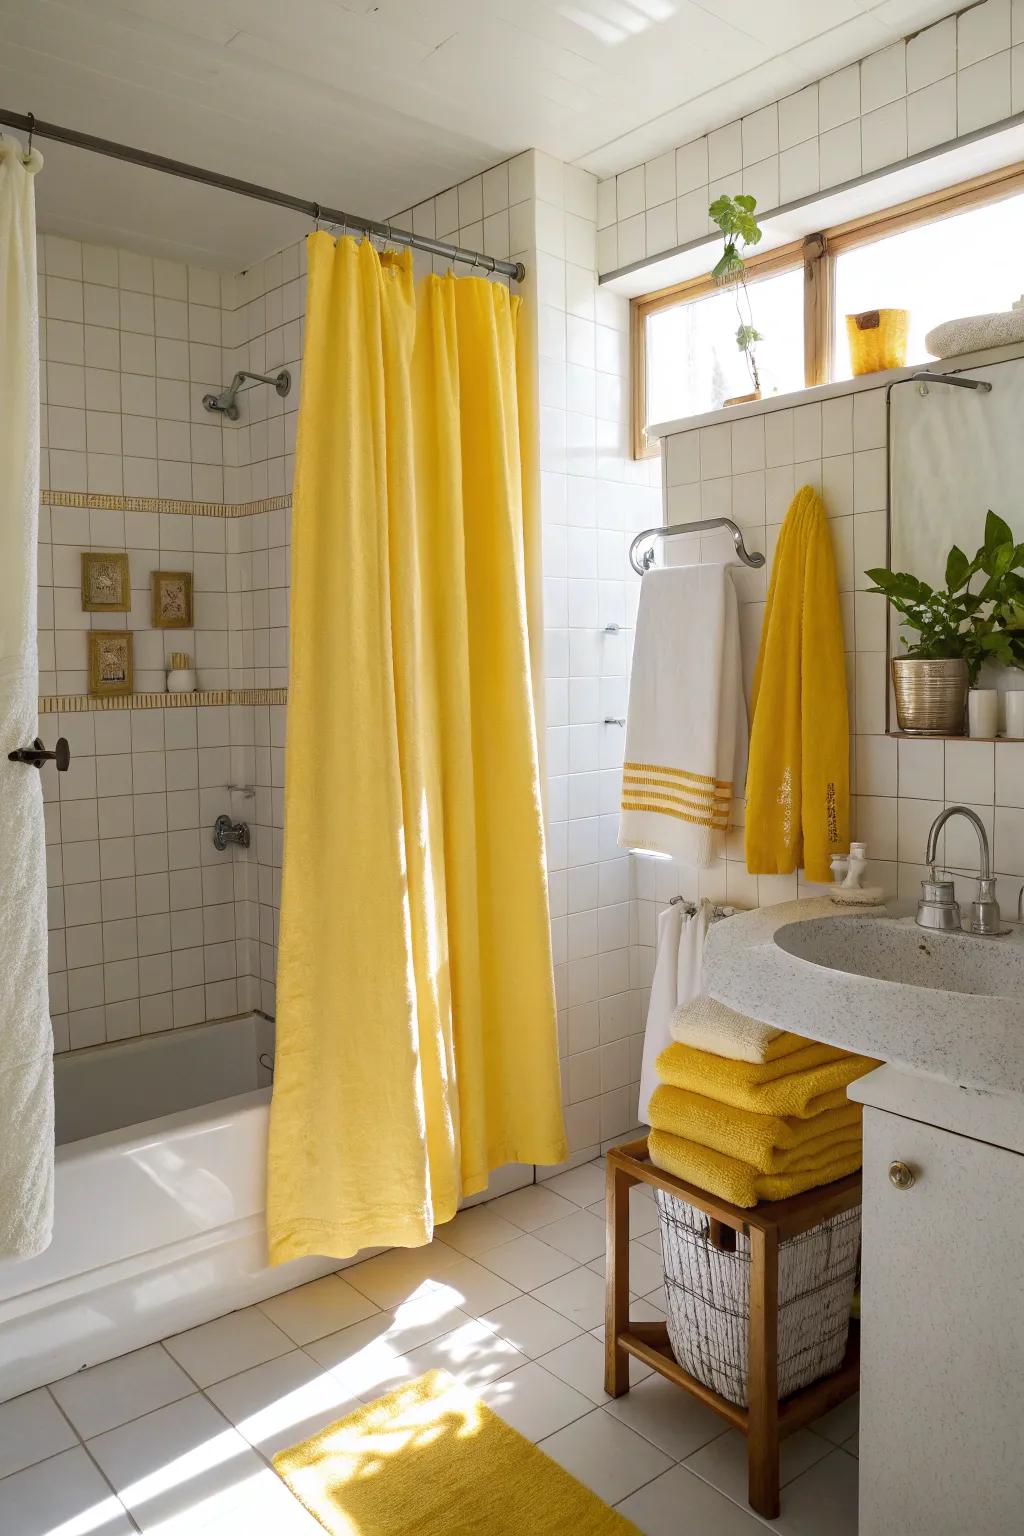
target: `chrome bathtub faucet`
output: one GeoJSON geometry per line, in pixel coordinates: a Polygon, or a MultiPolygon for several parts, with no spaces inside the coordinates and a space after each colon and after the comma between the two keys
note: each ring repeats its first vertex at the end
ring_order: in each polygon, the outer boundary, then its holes
{"type": "Polygon", "coordinates": [[[1001,913],[996,894],[996,880],[991,874],[990,849],[986,829],[980,817],[969,807],[959,805],[946,808],[935,819],[928,834],[925,861],[930,870],[929,878],[921,882],[921,897],[918,904],[916,921],[919,926],[946,931],[963,931],[980,936],[996,936],[1002,932],[1001,913]],[[937,836],[948,821],[958,815],[966,818],[974,826],[979,842],[979,872],[967,926],[963,926],[960,906],[955,897],[953,880],[943,871],[947,878],[939,878],[936,869],[937,836]]]}

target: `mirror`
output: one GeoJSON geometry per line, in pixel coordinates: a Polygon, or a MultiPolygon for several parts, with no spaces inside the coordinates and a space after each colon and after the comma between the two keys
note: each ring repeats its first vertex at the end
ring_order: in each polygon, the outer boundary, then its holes
{"type": "MultiPolygon", "coordinates": [[[[1024,358],[965,370],[968,377],[992,384],[990,392],[910,379],[892,386],[889,405],[889,566],[892,571],[910,573],[937,590],[945,587],[947,555],[955,544],[971,559],[984,541],[989,510],[1004,520],[1017,541],[1024,541],[1024,358]]],[[[1024,670],[986,662],[976,685],[1005,692],[1024,690],[1024,670]]],[[[890,608],[889,655],[903,656],[898,615],[890,608]]],[[[976,592],[984,582],[984,575],[971,580],[970,589],[976,592]]],[[[1005,724],[1005,707],[1000,699],[1000,729],[1005,724]]],[[[890,701],[889,730],[897,728],[890,701]]]]}

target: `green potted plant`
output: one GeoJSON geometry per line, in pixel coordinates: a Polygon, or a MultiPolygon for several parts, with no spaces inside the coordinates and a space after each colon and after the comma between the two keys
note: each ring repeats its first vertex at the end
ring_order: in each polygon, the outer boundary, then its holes
{"type": "Polygon", "coordinates": [[[936,589],[910,573],[875,567],[864,572],[874,584],[870,591],[885,596],[917,641],[900,636],[907,653],[891,660],[899,729],[912,735],[962,735],[968,689],[974,685],[985,661],[1009,667],[1024,667],[1024,557],[1024,544],[1017,544],[1007,523],[989,510],[986,520],[984,541],[971,560],[956,544],[947,553],[944,588],[936,589]]]}
{"type": "Polygon", "coordinates": [[[754,325],[743,251],[761,242],[762,232],[755,217],[756,199],[748,194],[734,196],[721,195],[710,204],[709,216],[723,233],[723,252],[712,271],[712,276],[719,286],[733,286],[739,324],[736,333],[737,346],[743,355],[752,385],[752,393],[725,401],[731,405],[760,398],[761,388],[755,350],[757,342],[764,339],[754,325]]]}

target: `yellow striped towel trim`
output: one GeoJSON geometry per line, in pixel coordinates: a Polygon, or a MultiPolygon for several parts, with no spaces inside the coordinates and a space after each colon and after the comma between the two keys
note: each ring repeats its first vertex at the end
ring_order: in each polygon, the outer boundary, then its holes
{"type": "Polygon", "coordinates": [[[623,797],[620,808],[625,811],[653,812],[669,816],[691,824],[721,830],[728,830],[728,817],[697,815],[664,805],[650,805],[636,802],[623,797]]]}
{"type": "Polygon", "coordinates": [[[731,810],[731,802],[720,803],[709,800],[694,799],[686,796],[636,789],[624,783],[622,792],[623,796],[655,808],[660,805],[668,805],[687,811],[714,817],[728,817],[731,810]]]}
{"type": "Polygon", "coordinates": [[[623,765],[625,770],[644,773],[666,774],[674,778],[682,778],[702,784],[713,785],[723,788],[731,789],[733,781],[720,780],[715,777],[699,774],[665,765],[626,761],[623,765]]]}
{"type": "Polygon", "coordinates": [[[716,801],[730,802],[732,798],[731,788],[706,788],[648,775],[624,772],[623,779],[624,783],[640,787],[660,788],[674,793],[684,793],[691,798],[709,802],[716,801]]]}

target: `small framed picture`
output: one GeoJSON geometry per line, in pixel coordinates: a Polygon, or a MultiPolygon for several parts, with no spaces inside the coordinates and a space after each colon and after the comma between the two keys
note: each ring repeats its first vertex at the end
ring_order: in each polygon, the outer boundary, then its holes
{"type": "Polygon", "coordinates": [[[153,613],[152,620],[154,627],[190,629],[193,625],[192,572],[153,571],[152,576],[152,599],[153,613]]]}
{"type": "Polygon", "coordinates": [[[124,553],[103,553],[90,551],[81,553],[82,610],[89,612],[129,612],[131,605],[131,594],[128,556],[124,553]]]}
{"type": "Polygon", "coordinates": [[[95,697],[131,695],[133,689],[133,633],[126,630],[88,632],[90,692],[95,697]]]}

